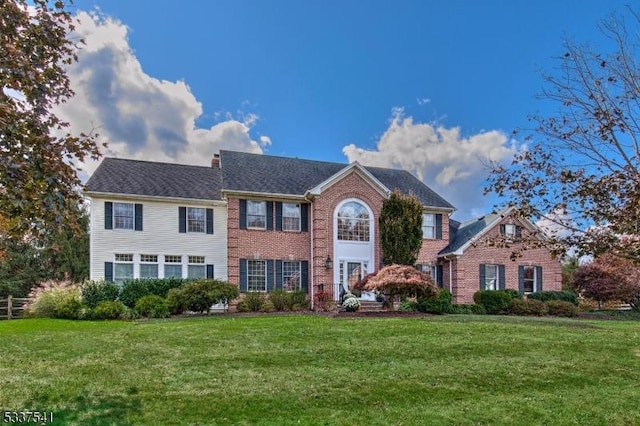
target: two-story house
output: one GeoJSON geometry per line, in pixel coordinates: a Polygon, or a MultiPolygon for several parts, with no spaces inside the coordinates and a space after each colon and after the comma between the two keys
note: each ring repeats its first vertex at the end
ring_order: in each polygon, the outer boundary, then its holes
{"type": "Polygon", "coordinates": [[[423,242],[416,266],[430,273],[440,286],[451,289],[457,303],[470,303],[474,292],[486,288],[515,288],[527,292],[545,290],[560,289],[560,266],[545,249],[529,252],[515,262],[507,261],[512,251],[506,247],[478,246],[479,238],[497,232],[515,232],[521,229],[535,230],[534,224],[514,222],[510,211],[461,224],[450,219],[454,207],[411,174],[402,170],[366,167],[357,163],[345,164],[227,151],[222,151],[212,159],[212,168],[106,158],[87,183],[87,194],[91,200],[91,278],[121,281],[128,278],[170,277],[216,277],[238,284],[241,291],[271,291],[275,289],[304,289],[311,298],[320,291],[332,292],[335,298],[366,274],[378,269],[382,262],[378,228],[378,217],[384,200],[394,190],[413,195],[423,204],[423,242]]]}

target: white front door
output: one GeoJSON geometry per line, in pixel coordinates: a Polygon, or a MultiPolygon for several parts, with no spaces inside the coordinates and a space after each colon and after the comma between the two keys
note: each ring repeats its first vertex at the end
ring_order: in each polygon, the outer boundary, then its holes
{"type": "MultiPolygon", "coordinates": [[[[352,289],[358,281],[365,277],[368,273],[369,261],[367,260],[339,259],[337,271],[338,276],[336,281],[340,284],[336,288],[334,296],[335,300],[339,300],[341,295],[352,289]]],[[[363,297],[365,294],[363,291],[363,297]]]]}

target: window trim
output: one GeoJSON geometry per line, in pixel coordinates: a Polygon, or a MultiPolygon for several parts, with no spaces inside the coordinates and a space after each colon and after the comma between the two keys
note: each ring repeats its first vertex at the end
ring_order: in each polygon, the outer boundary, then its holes
{"type": "Polygon", "coordinates": [[[364,202],[356,199],[347,199],[337,206],[335,216],[336,224],[335,233],[336,241],[351,243],[361,243],[368,244],[372,242],[373,225],[373,214],[364,202]],[[350,204],[354,204],[358,206],[367,214],[367,218],[362,218],[346,216],[341,216],[341,211],[350,204]],[[360,238],[359,225],[366,225],[366,239],[360,238]],[[341,238],[348,229],[353,229],[353,235],[359,238],[341,238]],[[356,221],[356,223],[353,227],[348,224],[341,226],[341,220],[350,221],[356,221]]]}
{"type": "Polygon", "coordinates": [[[139,271],[139,279],[155,279],[159,278],[159,268],[158,255],[140,254],[139,271]],[[155,265],[156,271],[155,277],[143,276],[142,271],[142,265],[155,265]]]}
{"type": "Polygon", "coordinates": [[[207,219],[206,217],[207,213],[207,209],[203,207],[190,207],[186,206],[186,233],[192,233],[201,234],[207,232],[207,219]],[[190,216],[190,212],[196,210],[202,212],[202,219],[192,219],[190,216]],[[192,230],[190,226],[194,223],[201,223],[201,230],[192,230]]]}
{"type": "Polygon", "coordinates": [[[262,230],[266,230],[268,226],[267,223],[267,202],[263,200],[246,200],[246,229],[262,230]],[[250,225],[251,221],[250,222],[250,217],[264,217],[264,226],[259,227],[250,225]],[[261,214],[254,214],[250,213],[250,205],[261,205],[261,214]]]}
{"type": "Polygon", "coordinates": [[[121,286],[126,280],[130,279],[134,279],[135,275],[135,268],[132,253],[114,253],[113,274],[113,282],[121,286]],[[128,276],[121,279],[117,277],[117,271],[119,265],[129,265],[131,268],[131,272],[130,277],[128,276]],[[121,258],[118,257],[121,256],[121,258]]]}
{"type": "Polygon", "coordinates": [[[422,239],[435,240],[437,235],[436,230],[437,225],[436,222],[436,214],[434,213],[423,212],[422,215],[422,224],[421,228],[422,232],[422,239]],[[425,217],[429,215],[432,219],[431,225],[426,225],[425,222],[425,217]],[[425,236],[425,228],[430,228],[432,231],[432,236],[425,236]]]}
{"type": "Polygon", "coordinates": [[[282,260],[282,272],[281,270],[282,277],[282,281],[281,285],[283,291],[297,291],[302,289],[302,261],[298,261],[282,260]],[[293,275],[289,276],[285,275],[286,268],[287,264],[297,264],[297,271],[293,275]],[[298,282],[296,287],[292,289],[287,285],[287,281],[292,279],[296,277],[296,273],[298,282]],[[285,290],[285,286],[287,287],[285,290]]]}
{"type": "Polygon", "coordinates": [[[258,292],[267,293],[268,289],[267,276],[268,272],[267,269],[267,263],[265,260],[247,259],[247,292],[258,292]],[[257,290],[251,287],[251,277],[258,278],[262,277],[264,289],[262,290],[257,290]],[[258,270],[258,268],[252,268],[252,266],[258,263],[262,264],[261,270],[262,268],[262,275],[251,273],[258,270]]]}
{"type": "Polygon", "coordinates": [[[163,277],[166,278],[183,278],[184,274],[183,267],[183,255],[163,255],[163,277]],[[170,277],[167,275],[166,266],[177,266],[180,265],[180,276],[176,276],[172,275],[170,277]]]}
{"type": "Polygon", "coordinates": [[[302,226],[302,208],[300,203],[294,203],[282,202],[282,231],[287,232],[301,232],[302,226]],[[291,206],[295,206],[297,208],[298,216],[285,216],[286,205],[291,206]],[[288,229],[285,225],[287,219],[297,219],[297,229],[288,229]]]}
{"type": "Polygon", "coordinates": [[[538,291],[537,286],[537,270],[536,266],[530,265],[523,265],[523,269],[522,286],[524,294],[529,294],[534,293],[538,291]],[[531,281],[532,285],[532,291],[526,291],[526,282],[531,281]],[[526,278],[527,271],[528,269],[532,270],[533,274],[531,278],[526,278]]]}
{"type": "Polygon", "coordinates": [[[135,203],[117,202],[113,202],[113,208],[112,212],[113,222],[112,220],[113,225],[112,226],[114,230],[124,230],[131,231],[135,230],[135,203]],[[126,216],[117,214],[118,210],[118,206],[127,206],[127,211],[130,206],[130,218],[128,212],[126,216]],[[118,220],[119,218],[127,221],[127,224],[130,219],[131,227],[118,226],[118,220]]]}

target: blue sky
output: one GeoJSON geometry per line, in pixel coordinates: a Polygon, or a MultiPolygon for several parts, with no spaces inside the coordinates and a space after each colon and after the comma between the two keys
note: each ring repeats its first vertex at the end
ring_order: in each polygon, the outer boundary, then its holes
{"type": "MultiPolygon", "coordinates": [[[[88,43],[70,74],[77,96],[61,110],[77,132],[95,128],[110,145],[106,155],[207,165],[212,154],[222,148],[339,162],[359,161],[366,165],[404,168],[415,174],[459,208],[454,217],[461,220],[490,211],[495,200],[481,195],[486,173],[483,163],[490,159],[507,161],[523,144],[510,136],[513,130],[527,125],[527,115],[553,109],[535,96],[542,88],[541,70],[554,72],[554,56],[561,55],[564,36],[582,42],[599,43],[598,21],[624,8],[624,1],[359,1],[268,1],[254,0],[174,2],[76,0],[74,8],[81,21],[78,32],[88,43]]],[[[96,167],[93,163],[84,165],[88,174],[96,167]]]]}

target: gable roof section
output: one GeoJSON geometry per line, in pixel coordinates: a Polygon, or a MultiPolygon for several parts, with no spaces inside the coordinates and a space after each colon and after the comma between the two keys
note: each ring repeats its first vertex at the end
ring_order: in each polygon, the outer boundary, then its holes
{"type": "Polygon", "coordinates": [[[86,184],[87,193],[127,194],[132,195],[209,200],[221,200],[222,174],[219,168],[184,165],[113,158],[105,158],[86,184]]]}
{"type": "MultiPolygon", "coordinates": [[[[515,209],[509,206],[498,213],[492,213],[478,218],[472,219],[463,223],[455,222],[450,230],[454,236],[449,245],[439,252],[439,256],[444,256],[452,254],[461,255],[475,240],[495,227],[504,218],[510,215],[515,209]]],[[[536,229],[538,227],[525,218],[522,218],[523,222],[531,229],[536,229]]]]}
{"type": "Polygon", "coordinates": [[[388,196],[390,191],[387,187],[374,176],[372,175],[370,171],[365,168],[356,161],[356,162],[351,163],[329,178],[310,189],[307,193],[314,195],[319,195],[323,190],[336,183],[351,173],[354,172],[361,175],[365,179],[369,181],[383,196],[388,196]]]}
{"type": "MultiPolygon", "coordinates": [[[[220,154],[223,177],[223,191],[235,192],[303,196],[309,191],[321,184],[330,180],[333,176],[350,167],[346,164],[282,157],[221,150],[220,154]]],[[[370,174],[390,191],[397,189],[404,193],[415,195],[423,205],[433,207],[454,210],[453,206],[415,177],[408,172],[403,170],[359,166],[370,174]]]]}

